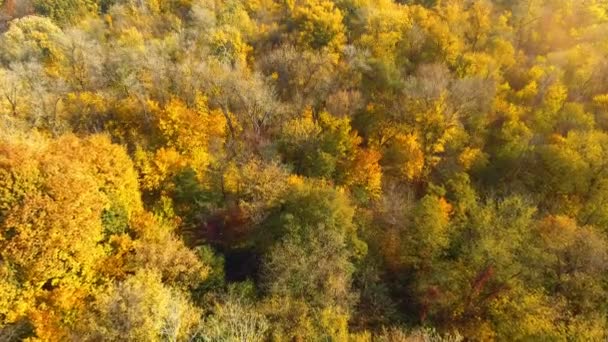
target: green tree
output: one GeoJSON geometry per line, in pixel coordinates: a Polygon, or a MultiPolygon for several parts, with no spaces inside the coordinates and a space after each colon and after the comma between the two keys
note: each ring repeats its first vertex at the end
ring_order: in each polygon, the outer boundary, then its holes
{"type": "Polygon", "coordinates": [[[262,269],[263,287],[270,301],[270,307],[283,301],[300,308],[292,313],[283,310],[272,313],[273,319],[280,322],[275,330],[276,334],[283,329],[289,336],[313,337],[317,334],[328,334],[332,331],[343,331],[334,325],[347,319],[347,312],[354,298],[351,289],[351,278],[354,258],[365,253],[366,248],[364,243],[358,239],[356,227],[353,222],[354,211],[345,195],[319,182],[295,183],[285,198],[281,210],[260,227],[264,241],[274,241],[267,247],[262,269]],[[298,322],[292,331],[289,327],[293,320],[311,320],[302,327],[298,322]]]}
{"type": "Polygon", "coordinates": [[[89,0],[63,0],[50,2],[46,1],[34,0],[33,2],[34,8],[39,14],[50,17],[57,22],[63,24],[71,24],[75,23],[88,13],[96,13],[97,9],[97,1],[89,0]]]}

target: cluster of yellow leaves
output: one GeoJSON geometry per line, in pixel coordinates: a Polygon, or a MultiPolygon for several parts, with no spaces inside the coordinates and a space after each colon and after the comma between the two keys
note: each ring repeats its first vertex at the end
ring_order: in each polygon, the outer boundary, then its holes
{"type": "Polygon", "coordinates": [[[195,286],[206,277],[208,271],[171,231],[143,210],[137,179],[132,163],[122,147],[112,144],[106,136],[91,136],[85,140],[68,135],[52,141],[38,139],[26,143],[20,139],[3,137],[0,143],[0,205],[0,274],[4,275],[0,281],[0,325],[15,322],[25,317],[33,324],[38,339],[49,341],[65,340],[73,329],[79,313],[85,306],[85,298],[96,292],[99,285],[112,278],[124,279],[127,274],[141,268],[153,270],[177,286],[195,286]],[[114,233],[108,230],[104,215],[115,211],[122,216],[129,234],[107,236],[114,233]]]}
{"type": "Polygon", "coordinates": [[[328,48],[331,52],[338,51],[342,47],[346,39],[345,34],[345,29],[342,22],[343,18],[342,14],[332,1],[322,0],[291,0],[287,2],[293,20],[298,29],[298,42],[304,46],[309,46],[316,49],[328,48]]]}
{"type": "MultiPolygon", "coordinates": [[[[3,262],[2,267],[15,277],[3,280],[0,287],[20,282],[18,298],[0,309],[9,322],[25,315],[31,315],[42,339],[46,337],[42,327],[60,325],[60,320],[82,300],[97,277],[96,267],[104,254],[99,242],[103,239],[102,211],[110,205],[109,194],[117,190],[116,199],[134,194],[121,196],[120,192],[129,192],[134,184],[137,197],[137,183],[132,183],[132,172],[119,175],[113,172],[121,171],[120,157],[128,159],[124,152],[115,158],[110,153],[115,151],[101,151],[101,155],[93,153],[94,145],[101,144],[100,148],[112,149],[107,138],[93,138],[84,144],[69,136],[34,150],[20,144],[2,141],[2,172],[6,179],[19,180],[12,184],[3,184],[3,192],[13,193],[11,197],[18,196],[19,200],[6,203],[2,215],[0,249],[3,262]],[[29,183],[27,192],[20,192],[23,182],[29,183]],[[28,158],[29,162],[19,163],[20,156],[28,158]],[[104,165],[104,159],[96,160],[103,156],[109,162],[104,165]],[[91,161],[100,162],[97,168],[91,161]]],[[[121,199],[133,209],[140,205],[138,197],[121,199]]],[[[61,339],[60,334],[52,339],[61,339]]]]}
{"type": "Polygon", "coordinates": [[[320,112],[315,120],[311,110],[307,109],[300,117],[292,120],[285,125],[282,132],[285,153],[288,157],[304,175],[311,176],[332,177],[341,185],[345,185],[350,188],[360,188],[373,198],[377,198],[381,190],[381,170],[380,163],[381,155],[377,150],[361,148],[362,138],[351,127],[349,117],[339,118],[325,112],[320,112]]]}
{"type": "MultiPolygon", "coordinates": [[[[426,40],[424,47],[430,51],[423,51],[435,57],[435,58],[444,60],[449,64],[455,64],[464,47],[464,41],[458,37],[456,27],[458,23],[451,23],[442,19],[439,15],[420,6],[416,6],[412,8],[411,15],[414,22],[423,30],[425,37],[422,39],[426,40]]],[[[442,13],[445,15],[451,15],[448,13],[442,13]]],[[[448,10],[453,9],[448,7],[448,10]]]]}
{"type": "Polygon", "coordinates": [[[33,57],[42,57],[50,67],[53,63],[62,58],[62,54],[56,43],[57,37],[62,33],[60,28],[54,24],[52,20],[48,18],[33,16],[29,16],[12,21],[8,31],[2,35],[0,42],[3,46],[0,56],[8,59],[21,60],[26,60],[33,57]],[[37,56],[43,51],[45,56],[37,56]]]}
{"type": "Polygon", "coordinates": [[[369,6],[365,13],[365,22],[366,31],[359,37],[359,44],[364,48],[368,49],[372,52],[373,56],[387,62],[394,63],[397,56],[397,50],[399,45],[406,35],[412,24],[407,7],[397,4],[392,1],[384,0],[375,2],[374,6],[369,6]]]}
{"type": "Polygon", "coordinates": [[[108,104],[103,96],[97,93],[88,91],[76,92],[69,93],[63,101],[63,109],[64,115],[72,124],[75,128],[84,130],[91,127],[91,130],[100,130],[102,125],[100,124],[105,118],[108,108],[108,104]]]}
{"type": "Polygon", "coordinates": [[[489,327],[480,331],[473,325],[465,332],[473,336],[483,339],[496,339],[497,330],[502,335],[512,336],[517,339],[529,339],[531,340],[550,337],[554,339],[559,339],[560,335],[556,325],[558,318],[556,312],[552,310],[548,297],[543,293],[536,291],[525,291],[525,284],[517,284],[518,286],[512,289],[509,296],[500,297],[492,303],[490,310],[497,317],[498,326],[493,329],[489,327]]]}
{"type": "Polygon", "coordinates": [[[229,169],[225,172],[223,177],[224,183],[224,191],[236,196],[239,200],[240,209],[244,211],[245,215],[250,218],[255,222],[259,222],[265,212],[278,204],[286,192],[288,185],[288,174],[285,169],[276,164],[265,165],[263,162],[257,159],[253,159],[238,168],[236,165],[230,165],[229,169]]]}
{"type": "Polygon", "coordinates": [[[392,147],[387,156],[391,161],[391,165],[396,165],[395,171],[409,181],[413,181],[421,177],[425,163],[424,153],[421,145],[415,135],[411,134],[399,134],[394,137],[392,147]]]}
{"type": "Polygon", "coordinates": [[[467,147],[462,151],[458,157],[458,163],[462,166],[464,170],[468,170],[475,166],[484,163],[485,165],[485,157],[483,152],[478,148],[471,148],[467,147]]]}
{"type": "Polygon", "coordinates": [[[186,165],[183,160],[181,155],[173,149],[161,148],[152,153],[141,150],[136,151],[134,158],[139,170],[140,176],[140,183],[143,190],[152,190],[159,189],[168,180],[179,172],[186,165]]]}
{"type": "Polygon", "coordinates": [[[210,45],[212,52],[219,60],[233,64],[237,64],[246,65],[248,54],[253,50],[243,39],[239,30],[231,26],[226,26],[213,32],[210,38],[210,45]]]}
{"type": "Polygon", "coordinates": [[[361,186],[373,198],[377,198],[380,196],[382,188],[382,170],[380,165],[381,153],[373,149],[359,149],[350,167],[347,178],[345,182],[347,186],[361,186]]]}
{"type": "Polygon", "coordinates": [[[207,267],[201,264],[194,253],[192,253],[174,233],[174,228],[169,222],[165,223],[155,219],[151,213],[142,212],[131,220],[130,225],[137,238],[132,240],[128,250],[132,253],[125,260],[128,268],[129,264],[134,265],[137,269],[142,268],[153,269],[160,273],[164,279],[174,285],[185,289],[196,285],[206,278],[209,271],[207,267]]]}
{"type": "Polygon", "coordinates": [[[196,172],[199,180],[203,180],[209,166],[213,161],[211,152],[218,152],[222,146],[226,132],[226,119],[220,110],[210,110],[204,97],[198,96],[195,108],[190,108],[180,100],[173,99],[163,107],[154,102],[148,103],[154,115],[156,126],[160,134],[162,146],[155,151],[149,151],[137,150],[135,158],[142,177],[141,184],[143,189],[149,190],[160,189],[164,183],[185,167],[189,167],[196,172]]]}
{"type": "Polygon", "coordinates": [[[283,340],[290,339],[301,340],[312,339],[321,336],[329,340],[342,341],[347,341],[350,337],[348,331],[348,319],[349,315],[343,309],[331,306],[318,310],[313,309],[304,301],[300,299],[294,299],[287,297],[273,297],[263,303],[261,310],[269,316],[274,321],[279,322],[270,333],[271,337],[275,340],[283,340]]]}

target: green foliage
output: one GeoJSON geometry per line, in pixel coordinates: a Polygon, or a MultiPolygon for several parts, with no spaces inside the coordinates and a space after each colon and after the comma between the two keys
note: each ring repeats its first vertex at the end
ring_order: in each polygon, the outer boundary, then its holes
{"type": "Polygon", "coordinates": [[[71,24],[77,22],[84,15],[88,13],[95,13],[97,10],[97,5],[96,1],[90,0],[62,0],[54,1],[34,0],[33,6],[37,13],[47,16],[60,23],[71,24]]]}
{"type": "Polygon", "coordinates": [[[347,199],[344,195],[318,182],[296,184],[285,197],[281,212],[260,227],[262,236],[274,235],[271,241],[277,242],[268,248],[263,272],[266,279],[266,291],[273,296],[290,297],[303,300],[315,307],[325,307],[329,305],[348,305],[350,278],[352,271],[351,257],[364,252],[365,246],[357,237],[356,228],[352,222],[354,212],[347,199]],[[292,260],[300,260],[295,265],[292,260]]]}
{"type": "Polygon", "coordinates": [[[286,159],[294,164],[295,171],[300,174],[312,177],[337,178],[341,177],[339,168],[344,164],[348,163],[348,159],[353,157],[360,139],[353,133],[348,120],[336,118],[325,112],[320,114],[318,120],[313,120],[312,113],[308,112],[300,119],[296,119],[287,123],[283,133],[281,150],[284,151],[286,159]]]}
{"type": "Polygon", "coordinates": [[[109,209],[105,209],[101,214],[102,224],[104,228],[104,233],[107,235],[126,233],[128,230],[128,217],[127,212],[124,207],[121,207],[114,203],[112,203],[109,209]]]}

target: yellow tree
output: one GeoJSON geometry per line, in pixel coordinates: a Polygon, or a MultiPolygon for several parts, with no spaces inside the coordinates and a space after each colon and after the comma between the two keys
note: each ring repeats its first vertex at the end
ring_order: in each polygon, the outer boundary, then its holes
{"type": "Polygon", "coordinates": [[[226,132],[227,124],[224,114],[218,110],[209,110],[206,98],[198,96],[195,108],[189,108],[185,103],[178,99],[173,99],[163,106],[161,106],[155,102],[150,102],[149,105],[154,115],[154,122],[159,138],[151,147],[157,149],[150,151],[140,149],[136,154],[135,158],[140,174],[143,189],[153,191],[161,190],[165,186],[170,186],[171,179],[186,167],[190,167],[196,174],[199,181],[203,180],[209,166],[221,153],[226,132]]]}
{"type": "Polygon", "coordinates": [[[158,273],[165,279],[184,289],[196,287],[207,276],[207,271],[192,251],[188,250],[173,234],[171,228],[158,222],[143,210],[136,175],[132,163],[123,148],[113,144],[104,136],[92,136],[84,140],[68,135],[55,140],[29,137],[29,141],[17,136],[3,136],[0,145],[0,255],[1,259],[0,272],[4,276],[0,282],[0,291],[3,295],[0,301],[1,326],[29,320],[38,339],[52,341],[65,339],[85,308],[85,298],[96,292],[98,286],[111,278],[123,279],[127,273],[146,268],[158,273]]]}
{"type": "Polygon", "coordinates": [[[96,267],[104,254],[100,244],[104,230],[102,216],[104,209],[109,207],[109,199],[102,189],[102,184],[86,163],[57,152],[57,146],[63,143],[69,144],[70,137],[60,141],[57,145],[40,142],[38,146],[29,146],[24,143],[4,140],[2,144],[2,191],[5,195],[2,206],[0,251],[4,268],[11,276],[2,280],[2,288],[9,284],[9,289],[18,284],[17,297],[2,306],[3,324],[10,323],[26,316],[32,321],[38,337],[47,340],[60,340],[66,336],[61,327],[64,323],[70,324],[73,315],[97,278],[96,267]]]}
{"type": "Polygon", "coordinates": [[[290,23],[295,31],[296,38],[298,43],[305,47],[316,49],[328,48],[331,52],[338,52],[341,48],[345,41],[345,30],[342,22],[343,18],[341,11],[335,5],[332,1],[322,0],[293,0],[287,2],[288,9],[292,22],[290,23]]]}

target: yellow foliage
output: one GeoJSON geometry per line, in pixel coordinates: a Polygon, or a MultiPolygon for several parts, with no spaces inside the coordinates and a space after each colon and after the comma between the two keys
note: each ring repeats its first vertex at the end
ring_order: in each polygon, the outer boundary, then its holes
{"type": "Polygon", "coordinates": [[[3,47],[0,53],[0,57],[13,61],[26,61],[33,57],[38,57],[48,65],[51,75],[56,69],[56,62],[60,60],[64,57],[58,43],[62,33],[61,29],[49,18],[32,15],[21,18],[17,18],[11,21],[7,31],[3,33],[0,39],[3,47]]]}
{"type": "Polygon", "coordinates": [[[373,56],[387,62],[394,63],[396,58],[397,50],[399,43],[404,39],[408,29],[412,26],[412,22],[409,16],[408,7],[397,4],[391,1],[382,0],[384,1],[377,1],[374,6],[370,6],[366,9],[365,16],[365,25],[366,31],[359,37],[359,43],[362,47],[370,50],[373,56]]]}
{"type": "MultiPolygon", "coordinates": [[[[439,16],[437,11],[429,10],[421,6],[413,6],[411,13],[414,23],[423,29],[431,43],[429,47],[432,50],[429,52],[436,54],[438,58],[445,60],[449,64],[454,65],[456,62],[464,47],[464,42],[456,35],[459,24],[454,23],[450,26],[450,22],[439,16]]],[[[457,5],[453,3],[452,7],[449,7],[441,14],[450,16],[454,19],[454,13],[448,13],[455,10],[457,5]]],[[[459,18],[461,21],[465,18],[459,18]]]]}
{"type": "Polygon", "coordinates": [[[593,100],[596,104],[608,107],[608,94],[601,94],[603,95],[598,95],[593,98],[593,100]]]}
{"type": "Polygon", "coordinates": [[[516,62],[515,55],[515,49],[512,43],[505,39],[499,38],[495,38],[492,43],[492,49],[491,47],[492,56],[496,62],[505,67],[509,67],[513,66],[516,62]]]}
{"type": "Polygon", "coordinates": [[[109,199],[115,202],[123,208],[127,214],[127,219],[133,213],[143,210],[143,205],[140,198],[139,191],[139,185],[136,172],[133,167],[133,163],[127,154],[123,147],[111,143],[109,137],[105,135],[94,135],[82,141],[74,136],[66,136],[51,145],[51,153],[55,153],[62,154],[74,161],[80,161],[89,167],[90,171],[96,178],[101,190],[107,195],[109,199]]]}
{"type": "Polygon", "coordinates": [[[233,27],[229,26],[228,26],[215,30],[212,34],[210,40],[210,44],[213,54],[222,61],[228,62],[232,64],[240,64],[245,65],[249,54],[253,49],[243,41],[240,31],[233,27]]]}
{"type": "Polygon", "coordinates": [[[142,33],[138,31],[136,27],[130,27],[122,31],[118,41],[119,46],[124,47],[128,47],[133,49],[141,53],[145,52],[145,42],[142,33]]]}
{"type": "Polygon", "coordinates": [[[202,264],[194,252],[186,247],[180,239],[174,235],[173,228],[164,222],[160,222],[149,213],[142,212],[131,220],[130,224],[138,238],[131,244],[133,253],[125,256],[126,265],[135,265],[136,269],[145,268],[159,273],[163,278],[174,286],[186,289],[196,288],[209,275],[209,268],[202,264]]]}
{"type": "Polygon", "coordinates": [[[99,279],[98,267],[105,254],[101,243],[104,237],[104,224],[101,214],[113,206],[122,206],[127,216],[142,210],[136,179],[130,160],[122,148],[111,144],[106,136],[93,136],[84,140],[69,135],[50,142],[40,140],[35,148],[4,140],[0,144],[0,168],[4,181],[0,183],[2,193],[7,195],[2,204],[6,212],[0,224],[0,252],[0,259],[21,270],[18,277],[3,266],[1,270],[7,277],[0,281],[0,292],[6,293],[9,302],[0,302],[0,310],[4,320],[13,321],[26,314],[32,322],[39,338],[50,341],[61,340],[65,337],[65,328],[73,323],[71,315],[83,305],[83,301],[99,279]],[[18,159],[26,156],[28,160],[22,163],[18,159]]]}
{"type": "Polygon", "coordinates": [[[524,101],[531,101],[538,93],[538,85],[536,81],[531,81],[531,82],[527,84],[524,88],[517,92],[517,96],[524,101]]]}
{"type": "Polygon", "coordinates": [[[312,309],[302,300],[292,299],[288,297],[271,297],[263,303],[261,310],[274,322],[270,336],[273,341],[298,340],[314,339],[315,335],[315,330],[312,309]]]}
{"type": "Polygon", "coordinates": [[[173,99],[161,109],[155,108],[157,121],[157,125],[168,146],[185,152],[197,147],[206,147],[209,141],[208,126],[213,130],[217,129],[217,123],[213,119],[224,116],[209,112],[203,97],[197,105],[198,110],[194,110],[187,107],[181,100],[173,99]]]}
{"type": "Polygon", "coordinates": [[[297,186],[301,186],[304,184],[305,178],[301,176],[295,175],[290,175],[288,178],[288,184],[290,185],[297,186]]]}
{"type": "Polygon", "coordinates": [[[346,185],[351,186],[361,186],[366,192],[370,194],[372,198],[377,198],[381,195],[382,177],[382,170],[379,162],[382,157],[381,153],[372,149],[358,149],[355,157],[347,173],[346,185]]]}
{"type": "Polygon", "coordinates": [[[484,153],[478,148],[473,148],[467,147],[461,153],[458,157],[458,161],[461,166],[466,170],[470,169],[473,166],[477,163],[483,162],[484,158],[484,153]]]}
{"type": "MultiPolygon", "coordinates": [[[[97,93],[86,91],[75,93],[76,92],[69,93],[63,102],[63,106],[64,114],[68,120],[72,121],[74,126],[81,128],[100,122],[106,113],[108,105],[104,97],[97,93]]],[[[101,129],[99,126],[94,129],[101,129]]]]}
{"type": "Polygon", "coordinates": [[[425,156],[421,146],[416,136],[412,134],[399,134],[394,138],[393,147],[394,151],[390,154],[395,154],[394,159],[395,159],[396,171],[408,181],[412,181],[421,176],[425,165],[425,156]]]}
{"type": "Polygon", "coordinates": [[[419,308],[420,320],[444,331],[458,327],[469,340],[605,340],[608,255],[605,236],[608,225],[608,87],[608,5],[606,0],[199,0],[0,0],[0,295],[0,341],[15,330],[34,330],[31,340],[52,341],[89,340],[176,341],[214,338],[196,335],[197,326],[213,315],[193,306],[188,297],[196,297],[197,304],[236,299],[232,307],[225,305],[217,331],[248,319],[228,316],[244,312],[252,318],[271,324],[266,339],[304,341],[435,340],[434,332],[411,334],[399,327],[368,333],[364,330],[398,323],[419,308]],[[263,269],[256,270],[255,286],[226,284],[242,246],[263,269]],[[63,22],[65,7],[81,7],[80,2],[90,4],[90,12],[63,22]],[[187,244],[215,243],[226,259],[214,256],[211,248],[189,249],[187,244]],[[363,333],[349,336],[349,326],[363,333]],[[212,260],[212,269],[199,260],[212,260]]]}
{"type": "Polygon", "coordinates": [[[223,114],[218,110],[210,110],[207,105],[207,101],[205,97],[198,95],[196,99],[195,108],[189,108],[183,101],[176,99],[171,99],[164,107],[153,101],[148,101],[148,106],[155,115],[156,125],[162,139],[162,146],[153,152],[138,149],[135,153],[135,161],[140,173],[141,183],[142,188],[148,190],[157,190],[169,184],[171,179],[186,167],[190,167],[196,174],[199,181],[204,182],[208,167],[213,161],[211,152],[217,155],[224,142],[226,134],[226,120],[223,114]]]}
{"type": "Polygon", "coordinates": [[[312,112],[311,108],[307,108],[302,114],[301,118],[297,118],[290,121],[289,124],[285,125],[283,129],[284,133],[283,134],[287,136],[289,141],[295,144],[305,144],[306,142],[311,140],[321,133],[321,128],[317,125],[313,119],[312,112]]]}
{"type": "Polygon", "coordinates": [[[482,77],[487,78],[492,77],[496,77],[500,69],[493,57],[487,54],[483,53],[476,53],[467,53],[463,54],[463,62],[465,63],[465,67],[464,74],[468,76],[469,75],[473,75],[482,77]]]}
{"type": "Polygon", "coordinates": [[[548,216],[541,221],[539,225],[539,231],[545,243],[553,250],[560,250],[568,247],[576,237],[578,229],[576,222],[570,218],[562,216],[548,216]]]}
{"type": "Polygon", "coordinates": [[[257,159],[253,159],[240,167],[236,170],[239,174],[238,179],[239,184],[238,189],[239,206],[243,213],[254,222],[258,222],[265,217],[265,212],[279,204],[289,185],[293,185],[288,180],[288,173],[278,164],[272,164],[268,165],[257,159]]]}
{"type": "Polygon", "coordinates": [[[331,51],[339,51],[346,40],[343,23],[343,17],[341,12],[332,1],[324,0],[305,0],[296,4],[292,3],[290,7],[291,14],[298,28],[298,42],[305,46],[309,46],[315,49],[327,48],[331,51]]]}
{"type": "Polygon", "coordinates": [[[554,113],[558,111],[563,106],[564,102],[567,98],[567,88],[562,84],[558,83],[550,86],[546,91],[544,97],[544,104],[548,112],[554,113]]]}
{"type": "Polygon", "coordinates": [[[146,105],[147,107],[151,103],[143,103],[137,98],[133,96],[126,97],[115,102],[113,110],[113,118],[105,123],[105,129],[109,132],[112,137],[115,137],[123,141],[130,141],[135,135],[138,139],[141,129],[141,121],[143,118],[142,112],[146,105]]]}
{"type": "Polygon", "coordinates": [[[161,148],[154,153],[146,152],[138,149],[135,154],[135,161],[140,173],[140,182],[142,189],[149,190],[155,190],[160,189],[163,184],[172,177],[176,175],[180,170],[184,168],[186,164],[182,155],[172,148],[161,148]]]}
{"type": "Polygon", "coordinates": [[[523,287],[518,287],[512,291],[511,295],[498,298],[491,306],[491,310],[496,317],[496,322],[499,324],[494,329],[498,336],[509,336],[516,340],[529,339],[533,340],[545,337],[553,337],[554,340],[560,337],[560,332],[561,328],[558,322],[558,314],[551,307],[547,297],[542,293],[535,291],[525,291],[523,287]]]}
{"type": "Polygon", "coordinates": [[[341,310],[337,308],[331,306],[322,310],[320,314],[320,323],[321,329],[326,337],[327,338],[334,341],[347,341],[349,338],[348,329],[348,325],[349,315],[341,310]]]}
{"type": "Polygon", "coordinates": [[[123,234],[119,235],[112,235],[109,240],[106,246],[106,257],[100,261],[97,268],[101,275],[109,279],[123,279],[129,270],[126,266],[128,254],[133,251],[133,241],[127,234],[123,234]]]}
{"type": "Polygon", "coordinates": [[[448,222],[453,209],[452,205],[451,204],[447,202],[445,198],[441,197],[438,202],[439,208],[439,212],[441,213],[444,224],[448,222]]]}
{"type": "Polygon", "coordinates": [[[223,188],[226,192],[235,194],[239,192],[240,184],[240,180],[239,171],[234,163],[229,164],[224,172],[222,179],[223,179],[223,188]]]}
{"type": "Polygon", "coordinates": [[[194,335],[202,313],[190,303],[186,294],[182,293],[163,284],[161,274],[151,270],[142,269],[121,283],[111,285],[102,292],[96,294],[87,315],[79,321],[73,334],[72,338],[78,340],[88,340],[100,338],[115,340],[140,341],[162,341],[166,340],[183,341],[191,339],[194,335]]]}

